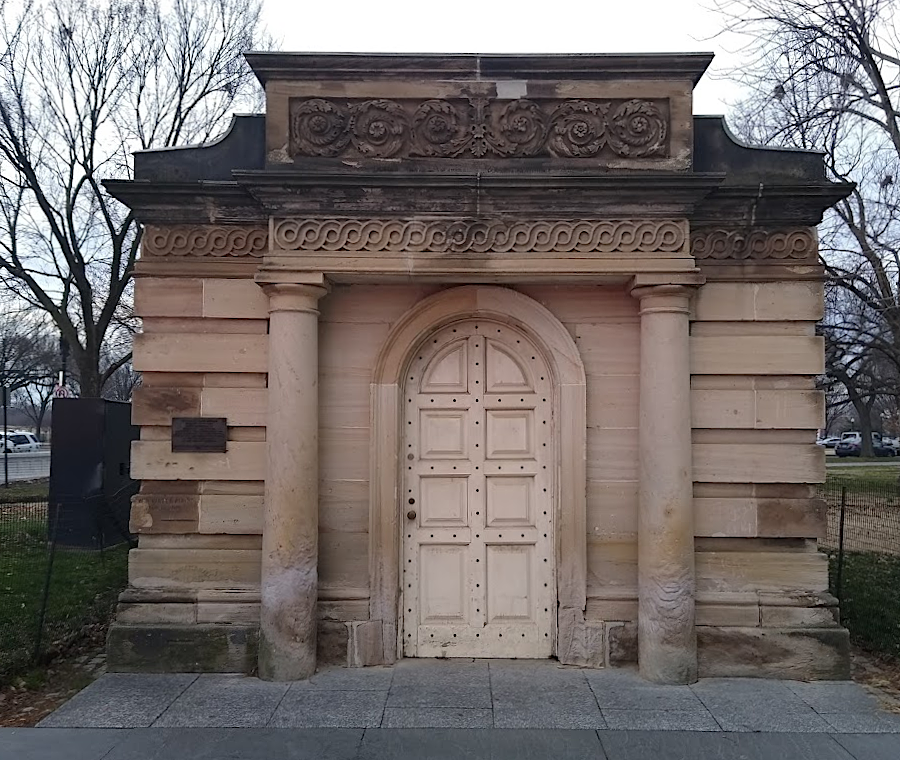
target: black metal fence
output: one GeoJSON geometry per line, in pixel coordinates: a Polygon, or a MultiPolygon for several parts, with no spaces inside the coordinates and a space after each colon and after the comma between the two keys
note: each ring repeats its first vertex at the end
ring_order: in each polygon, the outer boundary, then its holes
{"type": "Polygon", "coordinates": [[[827,534],[819,547],[829,554],[829,572],[830,590],[840,601],[842,623],[849,629],[852,640],[863,648],[885,656],[900,657],[900,488],[892,482],[843,481],[839,478],[832,478],[819,490],[827,505],[827,534]]]}
{"type": "Polygon", "coordinates": [[[132,540],[118,516],[123,512],[121,501],[129,499],[130,493],[121,493],[112,499],[89,499],[78,504],[52,509],[48,502],[8,499],[0,492],[0,681],[65,649],[84,636],[91,628],[108,620],[118,594],[127,582],[127,553],[132,540]]]}

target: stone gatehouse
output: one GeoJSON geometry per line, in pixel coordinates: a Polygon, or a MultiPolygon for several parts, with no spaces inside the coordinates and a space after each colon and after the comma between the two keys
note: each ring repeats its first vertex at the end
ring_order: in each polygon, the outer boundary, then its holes
{"type": "Polygon", "coordinates": [[[699,675],[762,675],[798,678],[848,677],[848,643],[827,588],[827,561],[816,547],[825,519],[813,485],[824,478],[824,456],[814,442],[824,409],[813,378],[823,371],[823,344],[814,329],[824,306],[815,225],[849,187],[828,182],[820,154],[750,148],[735,141],[719,117],[692,116],[692,92],[711,55],[450,56],[272,54],[247,55],[266,92],[266,115],[237,116],[225,137],[209,145],[136,154],[134,180],[106,183],[146,226],[134,293],[144,331],[135,339],[134,364],[144,377],[132,413],[142,432],[131,459],[142,487],[132,506],[132,528],[140,536],[108,648],[113,670],[252,671],[272,680],[305,678],[324,660],[365,667],[408,657],[555,657],[564,663],[600,668],[638,661],[643,676],[659,682],[691,682],[699,675]]]}

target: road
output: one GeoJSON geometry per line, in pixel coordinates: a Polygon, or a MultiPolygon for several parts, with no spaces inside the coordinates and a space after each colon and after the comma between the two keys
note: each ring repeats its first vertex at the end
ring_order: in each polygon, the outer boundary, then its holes
{"type": "Polygon", "coordinates": [[[0,483],[4,483],[4,458],[8,464],[9,482],[37,479],[49,477],[50,471],[50,450],[43,450],[36,452],[15,453],[6,455],[0,454],[0,483]]]}

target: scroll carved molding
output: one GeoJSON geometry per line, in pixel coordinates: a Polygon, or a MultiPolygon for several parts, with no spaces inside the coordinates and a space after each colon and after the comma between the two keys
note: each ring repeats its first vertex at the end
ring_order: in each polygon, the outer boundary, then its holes
{"type": "Polygon", "coordinates": [[[691,253],[697,260],[805,260],[815,257],[817,250],[816,238],[811,230],[804,228],[774,231],[759,229],[752,230],[740,229],[708,229],[702,228],[693,230],[691,234],[691,253]]]}
{"type": "Polygon", "coordinates": [[[268,248],[268,231],[265,227],[245,226],[180,225],[163,227],[147,226],[142,241],[142,252],[144,256],[167,256],[184,257],[188,256],[237,257],[245,256],[262,257],[268,248]]]}
{"type": "Polygon", "coordinates": [[[360,251],[509,253],[580,253],[603,252],[638,253],[687,253],[687,222],[675,220],[548,220],[532,221],[510,220],[435,220],[283,219],[274,221],[273,243],[276,249],[311,251],[360,251]]]}
{"type": "Polygon", "coordinates": [[[594,158],[604,150],[621,158],[658,158],[667,156],[669,128],[668,103],[665,99],[653,100],[539,100],[523,99],[500,101],[479,97],[463,99],[432,99],[421,101],[377,99],[367,100],[344,100],[316,98],[292,100],[290,118],[290,152],[292,156],[337,157],[349,153],[376,158],[423,157],[452,158],[497,158],[551,156],[566,158],[594,158]]]}

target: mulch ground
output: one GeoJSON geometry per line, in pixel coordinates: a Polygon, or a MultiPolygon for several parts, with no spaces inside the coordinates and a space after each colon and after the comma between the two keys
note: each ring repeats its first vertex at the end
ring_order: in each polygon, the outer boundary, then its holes
{"type": "Polygon", "coordinates": [[[105,641],[108,624],[96,624],[85,629],[77,642],[58,654],[47,664],[38,666],[0,687],[0,727],[31,727],[105,672],[105,641]]]}

